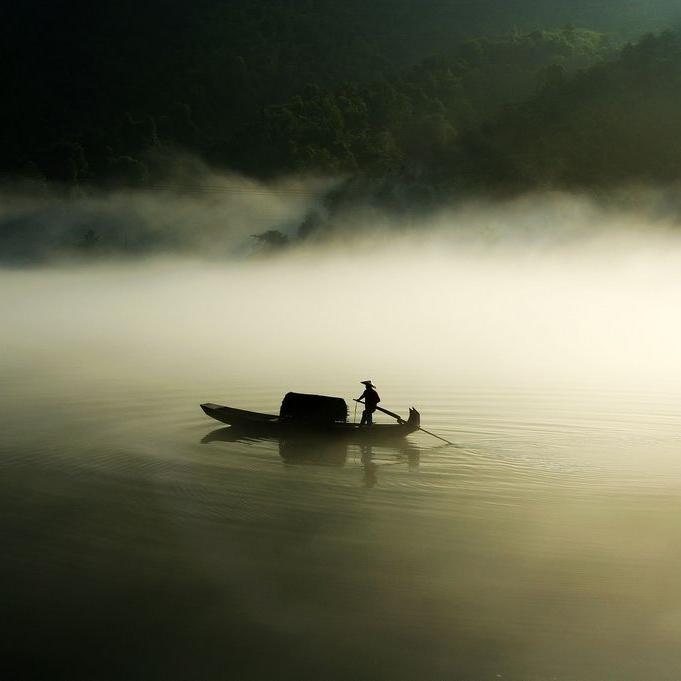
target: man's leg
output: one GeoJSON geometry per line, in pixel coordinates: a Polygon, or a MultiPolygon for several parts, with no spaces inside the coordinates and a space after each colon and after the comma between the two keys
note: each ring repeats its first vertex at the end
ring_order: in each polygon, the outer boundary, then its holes
{"type": "Polygon", "coordinates": [[[368,421],[366,419],[370,418],[367,411],[363,409],[362,416],[360,422],[360,426],[362,425],[366,425],[368,421]]]}

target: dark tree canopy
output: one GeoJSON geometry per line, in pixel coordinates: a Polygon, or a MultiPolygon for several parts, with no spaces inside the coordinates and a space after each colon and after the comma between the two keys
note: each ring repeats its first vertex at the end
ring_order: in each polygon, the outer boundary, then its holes
{"type": "Polygon", "coordinates": [[[121,0],[54,2],[27,0],[0,8],[0,73],[4,94],[0,112],[3,150],[0,169],[5,175],[52,180],[68,184],[121,182],[137,186],[163,174],[168,153],[185,150],[217,166],[263,177],[294,171],[360,174],[381,177],[418,178],[437,188],[538,182],[587,183],[645,174],[665,178],[677,172],[676,146],[664,142],[677,134],[678,36],[674,33],[651,36],[629,46],[616,60],[617,49],[635,30],[661,28],[681,13],[677,0],[534,1],[350,0],[149,0],[143,3],[121,0]]]}

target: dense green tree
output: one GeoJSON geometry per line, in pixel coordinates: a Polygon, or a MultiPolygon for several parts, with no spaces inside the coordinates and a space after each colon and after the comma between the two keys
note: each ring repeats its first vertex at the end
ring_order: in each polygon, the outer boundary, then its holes
{"type": "Polygon", "coordinates": [[[669,176],[676,158],[662,142],[663,131],[672,135],[678,77],[671,38],[652,37],[625,49],[616,67],[597,67],[574,79],[572,74],[609,58],[618,39],[574,26],[587,25],[621,35],[641,25],[656,28],[681,13],[675,0],[604,0],[598,3],[520,0],[450,3],[439,0],[396,0],[367,3],[352,0],[160,0],[51,3],[27,0],[0,7],[0,80],[2,84],[0,173],[46,178],[71,184],[118,181],[140,185],[162,172],[170,150],[186,150],[220,166],[259,176],[302,170],[382,176],[421,177],[436,185],[493,184],[507,176],[526,183],[549,180],[572,182],[601,177],[618,160],[621,175],[631,174],[635,165],[650,167],[651,177],[669,176]],[[607,108],[608,97],[613,107],[630,106],[626,124],[607,108]],[[625,132],[647,125],[655,131],[647,136],[625,132]],[[572,22],[561,30],[544,31],[541,27],[572,22]],[[646,93],[646,107],[633,101],[640,92],[646,93]],[[600,153],[584,162],[589,144],[600,153]],[[630,104],[617,88],[632,91],[630,104]],[[561,114],[561,102],[575,112],[561,114]],[[525,132],[538,124],[538,135],[525,132]],[[516,105],[531,98],[525,109],[516,105]]]}
{"type": "Polygon", "coordinates": [[[681,32],[667,32],[658,36],[648,35],[637,43],[626,46],[617,60],[593,67],[568,78],[562,74],[548,72],[539,92],[527,102],[508,110],[492,124],[467,136],[460,146],[458,162],[468,168],[468,177],[473,185],[488,181],[495,169],[505,168],[520,186],[543,185],[577,187],[607,186],[623,182],[670,182],[681,177],[681,115],[681,32]]]}

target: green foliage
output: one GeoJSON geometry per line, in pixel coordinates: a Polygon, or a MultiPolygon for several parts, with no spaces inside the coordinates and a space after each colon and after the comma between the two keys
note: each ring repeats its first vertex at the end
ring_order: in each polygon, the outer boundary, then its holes
{"type": "Polygon", "coordinates": [[[666,182],[679,179],[681,175],[681,111],[681,33],[668,32],[657,36],[649,35],[637,43],[627,45],[616,60],[582,71],[571,78],[555,75],[546,80],[538,94],[529,101],[506,112],[479,133],[469,135],[462,143],[460,162],[468,168],[468,180],[474,185],[486,181],[493,173],[492,168],[508,168],[508,174],[520,187],[541,185],[579,187],[605,186],[622,182],[641,181],[666,182]]]}
{"type": "Polygon", "coordinates": [[[611,65],[617,39],[598,31],[574,28],[575,21],[602,29],[627,30],[640,25],[654,26],[678,12],[677,0],[622,4],[620,0],[562,2],[521,0],[444,3],[440,0],[393,0],[389,3],[348,0],[151,0],[141,4],[126,0],[46,4],[28,0],[3,7],[0,25],[0,80],[5,91],[0,116],[3,149],[0,172],[67,183],[108,182],[141,185],[158,176],[171,150],[185,150],[215,165],[262,177],[296,170],[413,181],[427,188],[521,186],[543,183],[581,184],[647,173],[652,177],[669,177],[676,169],[676,116],[679,88],[677,34],[651,37],[627,47],[611,65]],[[540,30],[557,22],[574,22],[561,29],[540,30]]]}
{"type": "Polygon", "coordinates": [[[249,153],[260,159],[260,172],[310,170],[381,175],[407,171],[418,174],[443,164],[451,155],[461,131],[477,127],[502,106],[524,99],[538,89],[553,86],[567,72],[602,59],[611,51],[611,40],[606,36],[589,31],[567,28],[557,31],[540,31],[503,38],[471,40],[446,55],[430,58],[411,68],[404,75],[361,84],[348,84],[328,89],[309,84],[285,104],[265,107],[260,128],[251,128],[249,153]],[[266,162],[268,151],[273,162],[269,168],[266,162]]]}

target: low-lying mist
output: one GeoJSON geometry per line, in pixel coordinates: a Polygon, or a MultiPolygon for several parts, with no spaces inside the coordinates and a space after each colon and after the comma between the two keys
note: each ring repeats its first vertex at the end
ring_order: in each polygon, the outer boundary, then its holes
{"type": "Polygon", "coordinates": [[[112,260],[173,256],[225,261],[321,246],[320,255],[328,255],[329,249],[356,249],[361,253],[406,241],[406,248],[439,248],[445,243],[456,251],[463,245],[487,250],[499,247],[532,252],[542,249],[632,233],[651,239],[653,232],[672,231],[681,223],[681,204],[677,187],[658,189],[630,187],[589,196],[552,192],[536,193],[505,200],[453,195],[448,199],[427,184],[341,178],[286,177],[266,182],[231,174],[217,174],[194,158],[170,160],[169,179],[163,184],[106,191],[100,188],[62,189],[35,184],[0,187],[0,266],[13,267],[94,263],[112,260]]]}
{"type": "Polygon", "coordinates": [[[189,180],[184,177],[143,189],[121,188],[110,191],[97,189],[58,191],[52,188],[27,185],[0,190],[0,265],[21,266],[83,261],[89,262],[111,258],[130,258],[164,254],[189,255],[221,259],[242,256],[252,250],[255,243],[253,235],[268,231],[293,232],[331,185],[332,181],[292,178],[264,184],[240,176],[208,174],[199,167],[196,178],[189,180]]]}
{"type": "MultiPolygon", "coordinates": [[[[640,384],[677,389],[681,367],[681,324],[679,320],[681,241],[672,220],[564,195],[533,196],[503,204],[474,203],[401,218],[367,205],[332,216],[323,230],[302,241],[292,232],[310,211],[323,210],[309,184],[294,189],[289,185],[213,195],[145,192],[62,199],[46,197],[31,204],[25,195],[4,204],[3,220],[22,211],[49,236],[58,234],[66,224],[90,228],[87,215],[98,215],[97,229],[102,229],[102,209],[111,230],[123,229],[132,212],[148,233],[167,234],[157,243],[174,244],[146,258],[82,257],[40,267],[14,267],[0,271],[3,369],[10,372],[63,370],[130,381],[156,374],[277,382],[300,389],[321,390],[340,379],[421,380],[454,388],[461,381],[500,381],[517,385],[560,381],[576,384],[640,384]],[[253,232],[280,229],[291,237],[290,245],[265,254],[251,243],[253,232]]],[[[12,238],[31,240],[17,229],[12,238]]]]}

